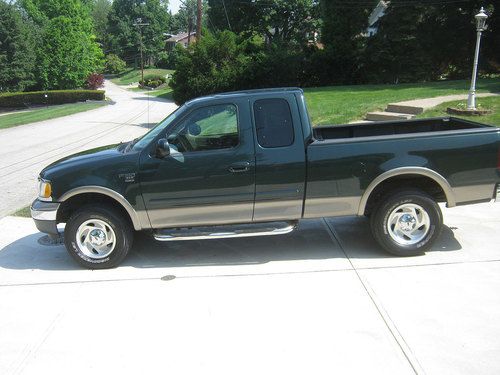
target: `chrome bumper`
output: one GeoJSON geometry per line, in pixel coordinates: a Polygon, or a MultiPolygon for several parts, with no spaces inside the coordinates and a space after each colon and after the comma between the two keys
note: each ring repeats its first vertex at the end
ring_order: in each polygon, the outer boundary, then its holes
{"type": "Polygon", "coordinates": [[[59,203],[41,201],[37,199],[32,204],[30,208],[31,213],[31,217],[32,217],[38,230],[44,233],[52,234],[57,235],[58,233],[56,222],[57,216],[57,211],[60,205],[59,203]]]}

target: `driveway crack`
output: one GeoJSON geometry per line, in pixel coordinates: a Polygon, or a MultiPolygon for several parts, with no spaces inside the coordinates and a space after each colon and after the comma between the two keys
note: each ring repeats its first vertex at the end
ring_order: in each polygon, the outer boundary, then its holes
{"type": "Polygon", "coordinates": [[[338,243],[340,248],[349,262],[352,268],[359,280],[362,286],[375,307],[381,318],[405,357],[416,375],[423,375],[425,373],[422,367],[419,363],[416,357],[388,313],[385,309],[366,279],[359,273],[357,268],[354,265],[345,250],[344,244],[343,244],[335,230],[327,220],[323,218],[323,221],[332,240],[338,243]]]}

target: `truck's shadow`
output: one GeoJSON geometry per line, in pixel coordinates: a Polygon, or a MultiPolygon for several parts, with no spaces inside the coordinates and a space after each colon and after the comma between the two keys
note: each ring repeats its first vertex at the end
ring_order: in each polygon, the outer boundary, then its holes
{"type": "MultiPolygon", "coordinates": [[[[133,248],[123,265],[139,268],[254,265],[276,261],[345,259],[344,251],[352,259],[395,258],[385,252],[374,242],[369,229],[368,221],[363,218],[338,218],[329,219],[342,245],[343,250],[321,220],[308,220],[301,222],[299,229],[289,235],[235,239],[195,241],[181,241],[161,243],[144,234],[137,235],[133,248]]],[[[22,238],[0,249],[0,268],[12,269],[72,270],[81,268],[69,257],[63,245],[45,246],[37,242],[44,234],[38,233],[22,238]]],[[[443,233],[431,251],[449,251],[462,249],[451,229],[445,226],[443,233]]]]}

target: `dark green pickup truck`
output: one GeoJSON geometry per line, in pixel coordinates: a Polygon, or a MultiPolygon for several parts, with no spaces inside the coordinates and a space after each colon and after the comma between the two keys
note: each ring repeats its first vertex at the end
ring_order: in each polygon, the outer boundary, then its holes
{"type": "Polygon", "coordinates": [[[440,118],[370,124],[311,127],[303,94],[300,89],[269,89],[228,93],[195,99],[185,104],[145,135],[131,142],[88,151],[61,160],[45,168],[40,175],[39,198],[32,203],[31,212],[39,231],[57,236],[57,223],[65,223],[64,240],[69,253],[82,265],[89,268],[106,268],[116,266],[124,259],[132,244],[134,231],[148,230],[159,241],[220,238],[285,234],[293,230],[300,219],[348,215],[364,215],[370,217],[373,235],[380,245],[393,254],[405,256],[425,252],[440,233],[443,219],[438,202],[446,202],[448,207],[500,199],[500,129],[455,118],[440,118]]]}

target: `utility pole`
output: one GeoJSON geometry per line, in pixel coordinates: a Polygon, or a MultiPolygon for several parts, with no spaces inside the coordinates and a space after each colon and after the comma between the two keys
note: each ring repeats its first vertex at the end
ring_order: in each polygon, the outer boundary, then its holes
{"type": "Polygon", "coordinates": [[[202,40],[201,39],[201,34],[202,16],[202,0],[197,0],[197,24],[196,37],[196,41],[202,40]]]}
{"type": "Polygon", "coordinates": [[[140,48],[141,68],[141,82],[144,83],[144,70],[143,51],[143,46],[142,27],[145,26],[149,26],[149,23],[144,23],[142,22],[142,18],[137,18],[136,21],[133,25],[139,28],[140,36],[140,48]]]}

